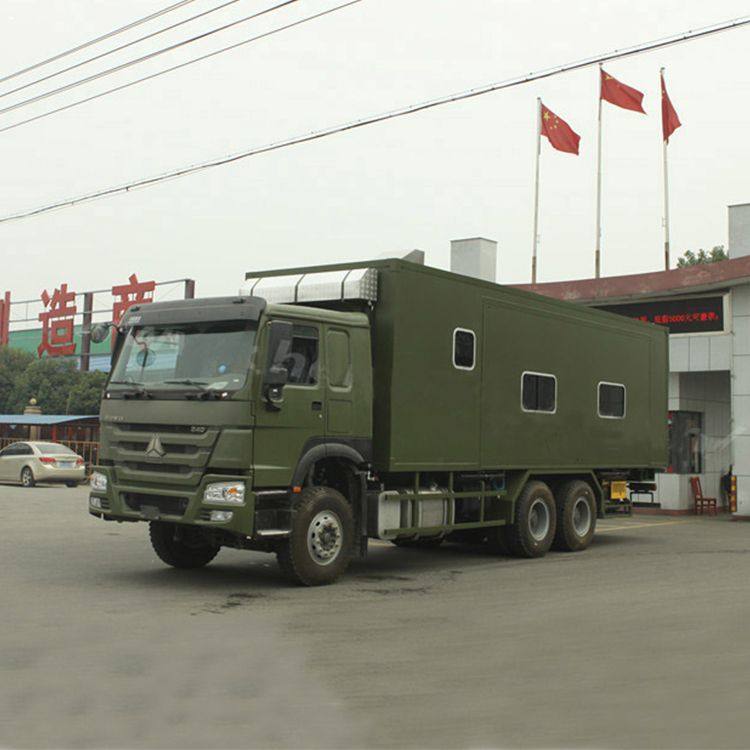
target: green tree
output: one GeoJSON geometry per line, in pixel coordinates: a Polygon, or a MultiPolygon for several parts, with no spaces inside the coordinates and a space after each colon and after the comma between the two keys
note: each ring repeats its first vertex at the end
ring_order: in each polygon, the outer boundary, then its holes
{"type": "Polygon", "coordinates": [[[35,359],[16,376],[9,400],[8,409],[9,413],[22,413],[32,397],[45,414],[67,414],[68,397],[71,390],[82,374],[77,370],[73,361],[51,358],[35,359]]]}
{"type": "Polygon", "coordinates": [[[68,396],[66,414],[94,415],[99,413],[101,396],[107,377],[106,373],[98,371],[80,372],[77,381],[70,390],[68,396]]]}
{"type": "Polygon", "coordinates": [[[677,268],[682,268],[695,265],[713,263],[728,259],[728,256],[723,245],[716,245],[708,253],[703,249],[699,249],[697,253],[690,250],[686,251],[683,256],[678,259],[677,264],[677,268]]]}
{"type": "Polygon", "coordinates": [[[14,413],[10,406],[13,389],[17,380],[21,374],[34,360],[33,355],[21,350],[4,346],[0,348],[0,413],[14,413]]]}

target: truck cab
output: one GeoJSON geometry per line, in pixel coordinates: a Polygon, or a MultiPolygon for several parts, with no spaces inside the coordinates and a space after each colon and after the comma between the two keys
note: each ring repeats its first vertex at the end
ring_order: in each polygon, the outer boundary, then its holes
{"type": "MultiPolygon", "coordinates": [[[[100,461],[93,474],[90,511],[106,520],[151,522],[151,536],[157,553],[170,564],[190,567],[225,546],[272,550],[289,537],[293,496],[315,480],[348,492],[347,484],[367,465],[372,449],[372,373],[369,323],[366,314],[264,302],[262,298],[241,296],[153,304],[131,308],[119,326],[112,370],[102,402],[100,461]]],[[[328,522],[326,540],[343,530],[328,522]]]]}

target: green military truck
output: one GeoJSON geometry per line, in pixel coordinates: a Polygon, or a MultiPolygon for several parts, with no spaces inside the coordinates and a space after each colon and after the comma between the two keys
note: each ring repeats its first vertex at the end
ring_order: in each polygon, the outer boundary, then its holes
{"type": "Polygon", "coordinates": [[[368,539],[388,540],[402,546],[433,547],[446,540],[481,541],[516,556],[539,557],[552,548],[581,551],[591,543],[597,518],[627,495],[628,482],[650,482],[667,461],[667,332],[659,327],[403,260],[379,261],[251,273],[240,296],[155,303],[131,307],[119,325],[111,373],[102,402],[100,460],[92,475],[89,511],[105,521],[149,521],[152,546],[164,563],[185,569],[207,565],[223,546],[276,553],[282,571],[294,582],[310,585],[330,583],[344,572],[353,556],[366,554],[368,539]]]}

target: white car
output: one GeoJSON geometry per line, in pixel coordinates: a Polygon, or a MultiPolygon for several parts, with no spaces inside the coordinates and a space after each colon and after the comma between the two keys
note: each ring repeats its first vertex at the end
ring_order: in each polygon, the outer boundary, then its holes
{"type": "Polygon", "coordinates": [[[84,459],[66,446],[61,444],[41,441],[19,441],[9,445],[0,452],[0,482],[18,482],[25,487],[32,487],[38,482],[51,482],[64,483],[69,487],[75,487],[85,480],[86,471],[84,459]]]}

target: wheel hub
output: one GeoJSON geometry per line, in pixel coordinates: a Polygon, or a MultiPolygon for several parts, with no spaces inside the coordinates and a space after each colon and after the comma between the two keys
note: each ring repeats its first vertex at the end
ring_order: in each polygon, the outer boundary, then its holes
{"type": "Polygon", "coordinates": [[[529,513],[529,533],[535,541],[540,542],[546,538],[550,527],[550,513],[546,504],[542,499],[538,498],[532,504],[529,513]]]}
{"type": "Polygon", "coordinates": [[[343,530],[341,522],[336,514],[329,510],[318,513],[310,524],[307,536],[308,550],[312,559],[320,565],[328,565],[336,559],[342,549],[343,530]]]}
{"type": "Polygon", "coordinates": [[[574,529],[576,533],[579,537],[584,537],[590,530],[592,519],[591,509],[586,497],[578,497],[575,502],[573,508],[572,520],[574,529]]]}

